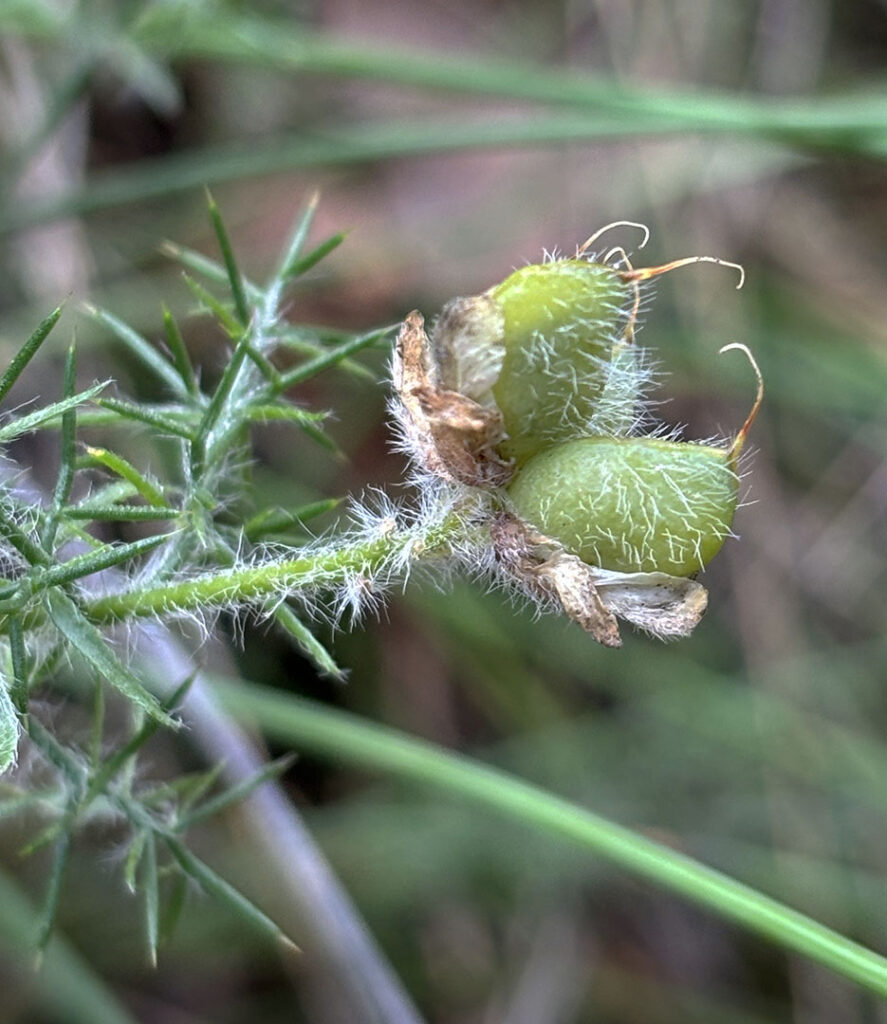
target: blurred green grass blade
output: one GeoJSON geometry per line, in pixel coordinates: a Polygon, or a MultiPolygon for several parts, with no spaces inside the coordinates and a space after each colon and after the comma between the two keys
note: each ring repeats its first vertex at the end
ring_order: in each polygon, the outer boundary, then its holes
{"type": "Polygon", "coordinates": [[[124,322],[106,310],[88,305],[86,308],[90,315],[98,322],[109,328],[112,332],[141,363],[149,369],[169,387],[173,394],[180,398],[188,398],[188,389],[174,366],[170,364],[150,342],[124,322]]]}
{"type": "Polygon", "coordinates": [[[107,381],[95,385],[68,398],[47,406],[32,413],[18,417],[0,429],[0,443],[6,443],[24,434],[37,429],[48,421],[57,417],[62,418],[67,411],[75,408],[93,398],[107,386],[107,381]]]}
{"type": "Polygon", "coordinates": [[[532,68],[521,62],[501,62],[486,54],[480,61],[344,45],[334,39],[283,26],[272,27],[255,20],[240,30],[207,22],[204,31],[185,32],[175,23],[144,32],[156,45],[171,51],[262,63],[276,59],[281,67],[340,75],[358,75],[410,85],[494,95],[583,109],[584,113],[554,111],[544,116],[530,115],[511,120],[470,121],[359,126],[317,139],[298,139],[268,147],[191,154],[113,172],[63,196],[4,209],[0,227],[6,229],[252,175],[328,163],[344,163],[463,148],[535,144],[681,132],[747,136],[758,140],[883,156],[887,142],[883,116],[884,90],[880,87],[832,98],[779,100],[659,87],[628,90],[612,79],[597,79],[558,69],[532,68]],[[249,40],[256,31],[268,45],[249,40]]]}
{"type": "Polygon", "coordinates": [[[286,947],[297,948],[293,942],[275,922],[249,900],[238,890],[190,852],[184,845],[170,836],[163,837],[165,843],[184,873],[199,883],[206,892],[215,897],[234,911],[240,918],[258,931],[286,947]]]}
{"type": "Polygon", "coordinates": [[[161,723],[177,729],[178,723],[165,712],[157,698],[146,689],[135,675],[117,658],[107,640],[86,618],[69,597],[57,590],[50,590],[44,596],[44,601],[53,623],[74,650],[78,651],[98,674],[125,697],[161,723]]]}
{"type": "Polygon", "coordinates": [[[403,122],[363,125],[326,132],[322,138],[288,138],[247,148],[240,146],[215,147],[137,163],[93,176],[85,185],[50,198],[18,203],[0,210],[0,231],[13,231],[61,218],[89,213],[134,202],[146,201],[225,182],[301,168],[373,162],[384,159],[495,146],[530,146],[667,133],[667,128],[654,117],[629,125],[608,115],[594,116],[573,114],[486,122],[449,120],[431,125],[424,123],[412,125],[403,122]]]}
{"type": "MultiPolygon", "coordinates": [[[[146,9],[130,37],[145,51],[164,57],[196,57],[256,65],[262,68],[387,82],[407,87],[504,98],[597,112],[636,127],[640,118],[665,130],[726,131],[779,139],[788,144],[831,143],[859,152],[884,147],[884,87],[879,79],[869,88],[819,98],[752,96],[656,83],[626,85],[622,80],[505,58],[491,52],[474,55],[432,53],[351,41],[289,21],[251,15],[220,18],[212,6],[202,10],[193,5],[156,5],[146,9]]],[[[19,30],[57,37],[75,28],[71,18],[0,18],[0,24],[17,24],[19,30]]]]}
{"type": "Polygon", "coordinates": [[[65,939],[57,935],[44,957],[40,975],[35,974],[26,959],[33,954],[34,924],[39,912],[6,874],[0,871],[0,942],[5,962],[13,973],[3,994],[6,999],[15,997],[18,1006],[27,1000],[22,1010],[32,1017],[46,1015],[48,1019],[64,1021],[68,1024],[138,1024],[116,997],[109,985],[89,966],[65,939]]]}
{"type": "Polygon", "coordinates": [[[97,63],[96,54],[90,54],[57,85],[50,86],[51,94],[46,102],[35,126],[30,127],[28,134],[3,163],[1,169],[11,182],[22,174],[88,90],[93,80],[97,63]]]}
{"type": "Polygon", "coordinates": [[[333,366],[347,357],[383,339],[393,331],[396,325],[391,325],[351,339],[282,374],[278,389],[281,391],[300,383],[333,366]]]}
{"type": "Polygon", "coordinates": [[[390,82],[405,86],[508,98],[552,105],[604,110],[629,120],[632,115],[652,116],[672,125],[750,132],[793,140],[814,131],[851,139],[869,131],[884,137],[883,89],[878,88],[823,99],[751,97],[688,87],[628,85],[616,79],[502,58],[492,52],[470,56],[434,53],[346,41],[335,35],[276,20],[245,16],[239,19],[199,18],[184,19],[168,7],[142,19],[139,35],[144,44],[166,53],[235,61],[290,71],[390,82]]]}
{"type": "Polygon", "coordinates": [[[93,464],[101,465],[130,483],[138,494],[142,496],[150,505],[172,507],[159,487],[149,480],[123,457],[107,449],[87,446],[85,452],[93,464]]]}
{"type": "Polygon", "coordinates": [[[887,959],[772,898],[694,860],[500,770],[347,714],[258,685],[216,678],[214,686],[225,706],[237,717],[257,722],[266,735],[318,754],[429,785],[511,817],[551,835],[569,839],[654,884],[662,886],[791,951],[802,954],[880,995],[887,995],[887,959]]]}
{"type": "Polygon", "coordinates": [[[42,321],[14,357],[7,368],[0,377],[0,402],[5,397],[31,359],[38,350],[60,318],[62,311],[62,307],[57,307],[42,321]]]}
{"type": "Polygon", "coordinates": [[[230,239],[219,209],[209,190],[206,191],[208,208],[210,217],[222,255],[237,317],[244,328],[250,323],[251,313],[244,289],[243,279],[235,258],[230,239]]]}

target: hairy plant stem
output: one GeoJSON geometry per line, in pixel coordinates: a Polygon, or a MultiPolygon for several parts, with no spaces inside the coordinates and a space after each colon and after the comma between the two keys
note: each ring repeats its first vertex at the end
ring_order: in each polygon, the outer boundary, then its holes
{"type": "Polygon", "coordinates": [[[136,588],[84,601],[84,611],[94,622],[111,622],[137,617],[151,617],[203,608],[242,604],[317,589],[333,589],[357,574],[365,576],[368,587],[393,564],[404,564],[403,556],[409,549],[409,562],[446,557],[456,545],[465,542],[465,520],[455,512],[423,531],[392,525],[391,530],[374,539],[346,543],[299,557],[228,570],[141,589],[136,588]]]}

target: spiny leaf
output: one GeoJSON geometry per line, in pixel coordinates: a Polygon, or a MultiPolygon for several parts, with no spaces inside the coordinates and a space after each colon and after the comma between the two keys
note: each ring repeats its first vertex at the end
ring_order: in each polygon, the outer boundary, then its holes
{"type": "Polygon", "coordinates": [[[39,931],[36,945],[39,960],[48,945],[51,935],[57,912],[62,880],[69,857],[71,837],[69,832],[63,832],[59,837],[48,884],[47,893],[43,910],[43,919],[39,931]]]}
{"type": "MultiPolygon", "coordinates": [[[[44,547],[51,551],[53,546],[58,526],[58,519],[60,511],[69,498],[74,479],[76,455],[76,408],[71,408],[61,416],[61,445],[60,466],[52,500],[51,512],[44,528],[42,542],[44,547]]],[[[69,347],[65,364],[63,382],[63,397],[68,400],[75,394],[76,356],[75,345],[69,347]]]]}
{"type": "Polygon", "coordinates": [[[136,876],[145,848],[146,841],[151,833],[147,828],[135,833],[130,843],[124,865],[124,881],[130,893],[135,893],[137,889],[136,876]]]}
{"type": "Polygon", "coordinates": [[[333,510],[344,500],[338,497],[314,502],[291,509],[276,507],[264,510],[254,516],[245,524],[244,531],[249,540],[256,541],[269,534],[285,532],[292,527],[301,527],[313,518],[333,510]]]}
{"type": "Polygon", "coordinates": [[[228,309],[225,304],[189,275],[185,273],[183,277],[187,286],[202,307],[216,318],[228,335],[232,338],[239,338],[243,333],[244,327],[237,318],[228,309]]]}
{"type": "Polygon", "coordinates": [[[0,430],[0,443],[6,443],[17,437],[36,429],[47,421],[57,417],[62,417],[68,410],[73,409],[91,399],[107,386],[107,382],[103,382],[61,401],[54,403],[27,415],[16,418],[0,430]]]}
{"type": "Polygon", "coordinates": [[[315,193],[307,203],[304,210],[298,219],[291,234],[289,243],[286,251],[268,289],[269,294],[273,300],[277,300],[284,283],[289,275],[287,269],[298,261],[306,239],[312,225],[319,201],[319,193],[315,193]]]}
{"type": "Polygon", "coordinates": [[[115,479],[102,485],[77,504],[69,507],[83,512],[92,507],[106,507],[136,497],[138,493],[131,483],[125,480],[115,479]]]}
{"type": "Polygon", "coordinates": [[[360,335],[317,356],[308,362],[287,372],[282,375],[278,391],[283,390],[302,382],[339,362],[345,358],[379,341],[394,330],[394,324],[364,335],[360,335]]]}
{"type": "Polygon", "coordinates": [[[149,504],[170,507],[169,503],[159,487],[138,471],[134,466],[121,456],[106,449],[87,446],[86,453],[90,458],[131,483],[136,490],[149,504]]]}
{"type": "Polygon", "coordinates": [[[103,409],[114,413],[123,419],[141,422],[158,429],[163,432],[192,441],[194,436],[193,431],[188,421],[190,417],[186,413],[174,414],[166,410],[162,412],[152,407],[143,406],[113,398],[104,398],[96,403],[103,409]]]}
{"type": "Polygon", "coordinates": [[[165,712],[156,697],[147,690],[138,679],[114,654],[106,639],[83,614],[72,600],[58,590],[46,591],[44,599],[49,615],[56,627],[74,649],[114,688],[153,718],[165,725],[176,728],[180,725],[165,712]]]}
{"type": "Polygon", "coordinates": [[[27,658],[21,621],[16,615],[9,618],[8,631],[10,650],[10,657],[13,676],[10,687],[10,696],[14,704],[22,715],[27,715],[29,694],[28,687],[29,678],[27,658]]]}
{"type": "Polygon", "coordinates": [[[284,421],[300,424],[321,422],[329,417],[330,413],[307,410],[285,403],[254,405],[249,408],[248,413],[249,419],[257,422],[284,421]]]}
{"type": "Polygon", "coordinates": [[[174,534],[166,533],[124,544],[108,544],[85,554],[76,556],[60,564],[39,571],[34,577],[33,584],[36,591],[52,586],[60,586],[104,570],[147,553],[170,538],[174,534]]]}
{"type": "Polygon", "coordinates": [[[300,652],[313,663],[321,674],[340,682],[345,680],[345,673],[335,662],[330,654],[289,605],[281,603],[274,611],[274,619],[285,631],[300,652]]]}
{"type": "MultiPolygon", "coordinates": [[[[185,267],[205,277],[214,283],[219,283],[223,284],[228,282],[228,275],[224,266],[217,262],[192,249],[167,240],[161,247],[161,252],[180,263],[185,267]]],[[[262,293],[258,287],[243,277],[243,284],[248,297],[254,303],[259,301],[262,293]]]]}
{"type": "Polygon", "coordinates": [[[313,441],[330,452],[342,461],[347,461],[347,457],[335,441],[323,431],[309,422],[302,422],[297,424],[300,430],[313,441]]]}
{"type": "Polygon", "coordinates": [[[305,273],[338,247],[345,239],[345,233],[337,233],[319,245],[304,257],[295,259],[286,266],[282,275],[285,280],[292,279],[305,273]]]}
{"type": "Polygon", "coordinates": [[[296,755],[289,754],[270,763],[252,776],[231,787],[212,799],[208,800],[188,813],[179,817],[174,827],[176,832],[183,832],[200,822],[218,814],[231,805],[244,799],[259,786],[268,780],[279,777],[293,765],[296,755]]]}
{"type": "Polygon", "coordinates": [[[174,394],[183,398],[188,396],[187,388],[178,373],[162,356],[156,347],[127,324],[106,310],[87,305],[86,310],[92,317],[109,328],[114,334],[134,355],[169,387],[174,394]]]}
{"type": "Polygon", "coordinates": [[[156,844],[153,834],[149,834],[144,849],[142,884],[145,902],[145,914],[146,936],[151,965],[156,967],[157,961],[157,952],[159,941],[159,893],[156,844]]]}
{"type": "Polygon", "coordinates": [[[176,369],[190,395],[196,398],[200,396],[198,384],[186,345],[176,322],[170,310],[164,305],[163,310],[163,317],[166,340],[176,369]]]}
{"type": "MultiPolygon", "coordinates": [[[[327,353],[331,344],[340,344],[356,335],[344,335],[340,332],[331,333],[319,330],[308,332],[281,326],[276,335],[276,340],[279,346],[302,355],[317,357],[327,353]]],[[[339,369],[359,379],[375,382],[377,378],[370,369],[353,359],[343,358],[338,365],[339,369]]]]}
{"type": "Polygon", "coordinates": [[[221,763],[216,763],[208,770],[190,775],[178,789],[180,796],[179,812],[187,812],[197,803],[214,787],[220,776],[225,766],[221,763]]]}
{"type": "Polygon", "coordinates": [[[40,324],[13,358],[10,364],[0,378],[0,402],[5,397],[31,359],[40,347],[61,316],[62,308],[57,306],[40,324]]]}
{"type": "Polygon", "coordinates": [[[161,946],[170,940],[179,920],[186,901],[187,891],[187,877],[184,873],[176,872],[172,880],[169,894],[161,908],[159,923],[158,940],[161,946]]]}
{"type": "Polygon", "coordinates": [[[199,471],[207,454],[206,443],[209,436],[221,416],[247,353],[249,342],[247,336],[243,336],[237,345],[223,372],[200,423],[194,441],[192,462],[195,476],[199,476],[199,471]]]}
{"type": "Polygon", "coordinates": [[[164,840],[171,853],[184,872],[199,883],[204,890],[226,904],[245,921],[264,934],[292,949],[298,948],[286,935],[280,927],[233,886],[195,856],[181,843],[169,836],[163,836],[164,840]]]}
{"type": "MultiPolygon", "coordinates": [[[[84,806],[106,790],[111,780],[133,759],[162,724],[162,720],[156,716],[148,719],[134,735],[124,745],[98,767],[90,780],[88,788],[82,802],[84,806]]],[[[183,697],[192,684],[194,675],[185,680],[172,694],[158,705],[165,714],[177,709],[183,697]]]]}
{"type": "Polygon", "coordinates": [[[71,520],[136,522],[145,521],[163,521],[177,518],[182,513],[168,507],[157,507],[146,505],[136,505],[113,504],[104,507],[95,505],[85,506],[72,506],[64,509],[64,516],[71,520]]]}
{"type": "Polygon", "coordinates": [[[265,378],[273,385],[277,385],[281,375],[275,366],[252,344],[248,342],[247,347],[247,355],[260,371],[265,378]]]}
{"type": "Polygon", "coordinates": [[[11,516],[0,509],[0,535],[4,538],[29,562],[33,565],[45,565],[51,561],[49,554],[44,550],[40,544],[33,540],[11,516]]]}
{"type": "Polygon", "coordinates": [[[241,274],[235,258],[228,234],[219,209],[208,188],[206,194],[210,217],[222,254],[227,274],[236,313],[243,327],[249,324],[251,317],[251,312],[245,293],[241,274]]]}

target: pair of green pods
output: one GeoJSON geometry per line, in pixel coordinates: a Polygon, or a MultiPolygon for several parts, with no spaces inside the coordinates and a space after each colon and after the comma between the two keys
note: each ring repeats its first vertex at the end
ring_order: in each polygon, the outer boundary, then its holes
{"type": "MultiPolygon", "coordinates": [[[[605,263],[578,257],[520,268],[482,297],[486,334],[475,322],[467,348],[475,348],[478,336],[495,338],[484,376],[471,397],[500,409],[507,437],[499,446],[499,454],[514,461],[516,470],[506,489],[516,515],[589,564],[624,573],[663,572],[677,577],[695,574],[717,553],[731,529],[738,501],[737,458],[750,418],[731,445],[720,446],[633,435],[645,385],[641,354],[633,344],[638,278],[652,273],[619,270],[605,263]]],[[[448,323],[451,339],[459,325],[448,323]]]]}

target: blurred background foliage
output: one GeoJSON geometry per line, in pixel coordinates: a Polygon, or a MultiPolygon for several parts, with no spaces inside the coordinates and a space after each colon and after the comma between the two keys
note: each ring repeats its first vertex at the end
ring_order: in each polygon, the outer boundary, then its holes
{"type": "MultiPolygon", "coordinates": [[[[708,253],[746,265],[743,292],[728,272],[700,265],[661,280],[640,337],[667,370],[665,418],[701,438],[740,424],[753,392],[746,366],[715,354],[728,341],[745,341],[758,356],[768,386],[734,541],[705,573],[711,609],[692,639],[668,647],[634,635],[618,653],[600,648],[564,620],[531,618],[465,582],[445,591],[413,582],[380,621],[329,638],[348,684],[320,680],[268,626],[246,630],[243,644],[206,652],[232,674],[308,695],[493,762],[726,870],[880,950],[887,949],[887,712],[884,592],[887,581],[887,313],[883,274],[887,212],[887,10],[883,2],[581,0],[190,2],[6,0],[0,4],[0,354],[4,365],[47,309],[69,296],[64,323],[76,326],[83,380],[114,375],[123,390],[150,399],[149,384],[102,327],[78,312],[84,299],[118,313],[149,337],[160,338],[160,301],[185,318],[194,302],[158,244],[164,237],[209,253],[213,246],[199,186],[212,183],[246,270],[267,273],[304,199],[320,189],[315,238],[346,230],[347,242],[305,281],[292,303],[292,320],[360,331],[486,288],[545,249],[569,250],[611,219],[645,221],[654,232],[642,263],[708,253]]],[[[423,1014],[441,1024],[572,1022],[887,1022],[885,1007],[841,980],[554,843],[429,793],[304,756],[284,783],[423,1014]]],[[[347,1021],[334,981],[309,955],[285,961],[209,900],[194,898],[156,971],[148,967],[132,920],[135,906],[109,868],[114,835],[82,836],[63,899],[60,937],[39,976],[29,972],[28,930],[46,862],[18,857],[26,824],[7,819],[1,832],[0,1021],[347,1021]]],[[[397,493],[404,465],[388,451],[384,387],[336,370],[294,396],[335,413],[340,459],[268,426],[253,477],[267,504],[291,505],[381,485],[397,493]]],[[[274,878],[258,873],[236,812],[206,828],[200,848],[264,906],[275,906],[274,878]]],[[[154,746],[148,771],[169,777],[200,765],[186,743],[167,737],[154,746]]],[[[188,322],[188,347],[210,380],[223,364],[217,337],[197,318],[188,322]]],[[[34,437],[13,452],[50,483],[58,461],[52,437],[34,437]]],[[[55,395],[63,357],[58,345],[32,369],[33,394],[55,395]]],[[[139,465],[157,454],[134,444],[128,456],[139,465]]],[[[383,380],[384,355],[360,357],[383,380]]]]}

